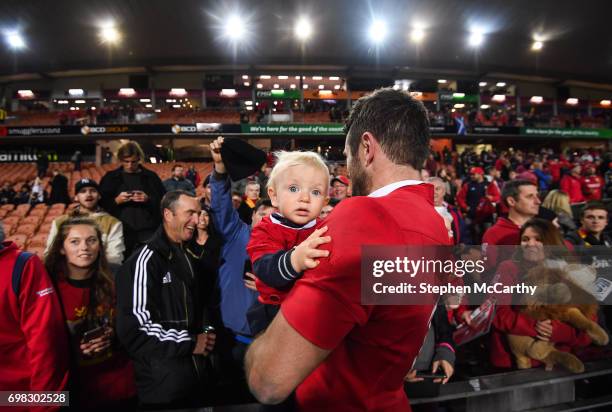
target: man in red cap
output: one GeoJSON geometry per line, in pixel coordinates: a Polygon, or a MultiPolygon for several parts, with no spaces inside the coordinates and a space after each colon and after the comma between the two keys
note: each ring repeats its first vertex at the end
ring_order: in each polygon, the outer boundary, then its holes
{"type": "Polygon", "coordinates": [[[348,189],[350,182],[347,177],[342,175],[337,175],[339,176],[334,177],[331,182],[332,188],[331,198],[340,201],[348,197],[348,189]]]}
{"type": "Polygon", "coordinates": [[[463,184],[456,197],[457,203],[466,216],[466,224],[472,229],[472,238],[474,242],[479,242],[483,232],[485,225],[492,222],[495,205],[500,199],[500,191],[495,181],[489,182],[484,178],[484,170],[480,167],[472,167],[470,170],[470,181],[463,184]]]}

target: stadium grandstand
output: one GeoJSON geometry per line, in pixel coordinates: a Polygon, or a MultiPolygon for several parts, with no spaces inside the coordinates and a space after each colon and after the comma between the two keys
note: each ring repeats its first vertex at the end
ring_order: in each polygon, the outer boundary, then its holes
{"type": "Polygon", "coordinates": [[[498,2],[438,0],[266,0],[259,2],[219,0],[114,0],[66,1],[6,0],[0,3],[0,222],[0,362],[9,366],[0,375],[0,406],[41,407],[46,392],[54,408],[71,405],[69,410],[354,411],[612,411],[609,381],[612,376],[612,224],[612,76],[608,2],[560,0],[498,2]],[[487,262],[482,277],[466,279],[454,273],[452,285],[480,282],[557,282],[536,298],[507,303],[498,292],[472,300],[468,293],[442,293],[427,305],[411,297],[369,296],[368,262],[374,249],[384,260],[399,243],[409,251],[411,245],[436,245],[454,261],[487,262]],[[297,155],[288,167],[279,152],[313,152],[327,167],[323,186],[315,187],[320,162],[297,155]],[[293,196],[302,206],[294,213],[282,205],[293,196]],[[314,229],[327,225],[331,241],[314,229]],[[567,289],[570,297],[554,300],[567,289]],[[306,179],[310,193],[299,186],[306,179]]]}

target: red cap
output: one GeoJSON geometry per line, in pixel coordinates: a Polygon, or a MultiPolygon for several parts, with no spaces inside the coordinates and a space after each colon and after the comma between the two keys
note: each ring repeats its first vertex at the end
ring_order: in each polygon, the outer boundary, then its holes
{"type": "Polygon", "coordinates": [[[483,169],[480,167],[472,167],[470,170],[470,174],[478,174],[483,175],[485,174],[483,169]]]}
{"type": "Polygon", "coordinates": [[[331,184],[333,185],[333,183],[337,181],[341,183],[346,186],[348,186],[350,185],[350,181],[349,180],[346,176],[340,175],[338,175],[331,180],[331,184]]]}

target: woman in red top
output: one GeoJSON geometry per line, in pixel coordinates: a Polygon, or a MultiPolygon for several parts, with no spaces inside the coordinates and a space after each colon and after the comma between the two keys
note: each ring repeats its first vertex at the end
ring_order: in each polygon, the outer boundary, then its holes
{"type": "Polygon", "coordinates": [[[71,341],[71,358],[70,377],[71,405],[79,409],[96,409],[105,410],[116,407],[135,407],[135,397],[136,393],[132,365],[124,351],[120,349],[114,332],[115,314],[115,285],[103,251],[101,232],[94,221],[81,217],[67,219],[59,226],[58,235],[52,244],[45,260],[46,269],[52,277],[57,287],[71,341]]]}
{"type": "MultiPolygon", "coordinates": [[[[536,321],[527,315],[520,313],[517,307],[504,304],[498,300],[495,316],[491,333],[491,341],[490,360],[493,366],[500,368],[514,368],[515,364],[508,345],[506,335],[510,334],[528,336],[555,343],[556,349],[568,352],[575,348],[587,346],[592,342],[587,334],[561,321],[551,320],[536,321]]],[[[529,269],[542,263],[549,258],[545,253],[544,246],[566,247],[557,228],[551,223],[543,219],[533,218],[524,224],[520,231],[520,247],[512,260],[506,260],[499,265],[496,272],[500,275],[499,282],[505,285],[514,285],[518,283],[521,275],[526,273],[529,269]]],[[[539,361],[532,360],[532,368],[541,365],[539,361]]]]}

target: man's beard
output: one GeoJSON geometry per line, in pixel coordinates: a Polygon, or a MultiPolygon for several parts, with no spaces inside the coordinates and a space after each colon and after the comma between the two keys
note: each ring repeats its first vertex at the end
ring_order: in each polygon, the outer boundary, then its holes
{"type": "Polygon", "coordinates": [[[352,186],[352,196],[366,196],[370,194],[372,185],[372,179],[361,166],[357,160],[349,167],[349,174],[351,178],[352,186]]]}

